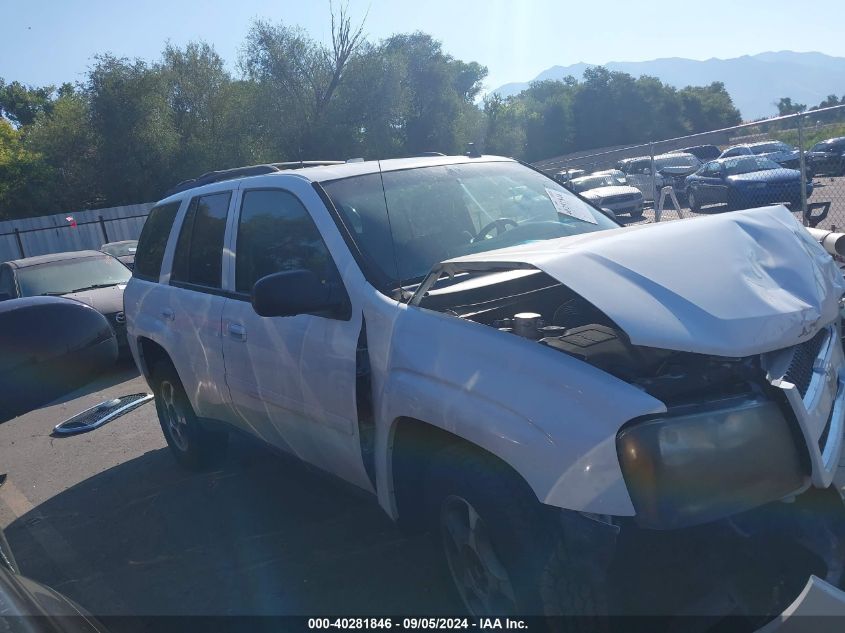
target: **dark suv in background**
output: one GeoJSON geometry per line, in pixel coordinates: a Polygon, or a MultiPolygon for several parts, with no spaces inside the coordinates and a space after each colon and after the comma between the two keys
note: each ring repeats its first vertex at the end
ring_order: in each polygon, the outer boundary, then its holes
{"type": "Polygon", "coordinates": [[[841,176],[845,175],[845,137],[838,137],[825,140],[815,144],[805,155],[805,160],[809,167],[817,174],[823,174],[837,176],[841,176]]]}

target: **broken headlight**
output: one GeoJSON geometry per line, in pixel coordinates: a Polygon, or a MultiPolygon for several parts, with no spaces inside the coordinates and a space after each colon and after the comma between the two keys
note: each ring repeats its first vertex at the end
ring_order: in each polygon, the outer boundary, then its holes
{"type": "Polygon", "coordinates": [[[744,397],[720,401],[714,405],[678,408],[663,416],[631,422],[617,435],[617,448],[624,477],[636,511],[637,522],[645,528],[670,529],[697,524],[727,516],[785,497],[801,489],[807,480],[801,457],[789,423],[775,402],[744,397]]]}

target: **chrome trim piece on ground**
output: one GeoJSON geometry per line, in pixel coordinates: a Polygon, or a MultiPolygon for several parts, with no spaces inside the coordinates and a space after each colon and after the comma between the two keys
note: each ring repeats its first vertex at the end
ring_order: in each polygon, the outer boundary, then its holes
{"type": "Polygon", "coordinates": [[[151,394],[132,394],[112,400],[102,402],[71,417],[55,426],[53,430],[53,435],[65,436],[77,434],[93,430],[150,401],[155,397],[151,394]],[[99,409],[107,411],[102,417],[97,418],[92,422],[82,424],[78,421],[95,412],[99,409]],[[117,408],[112,408],[119,400],[135,398],[129,402],[117,408]]]}

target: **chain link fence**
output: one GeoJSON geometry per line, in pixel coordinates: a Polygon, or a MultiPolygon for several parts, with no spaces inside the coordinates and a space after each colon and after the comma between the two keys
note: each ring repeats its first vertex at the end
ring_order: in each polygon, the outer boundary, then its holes
{"type": "Polygon", "coordinates": [[[784,203],[805,225],[834,230],[845,228],[845,106],[834,106],[703,133],[627,146],[587,151],[537,162],[534,166],[553,176],[563,184],[615,213],[621,222],[660,221],[784,203]]]}

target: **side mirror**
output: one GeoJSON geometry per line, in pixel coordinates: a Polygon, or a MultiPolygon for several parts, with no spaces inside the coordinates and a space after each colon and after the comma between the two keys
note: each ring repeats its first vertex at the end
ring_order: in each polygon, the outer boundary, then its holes
{"type": "Polygon", "coordinates": [[[607,217],[612,220],[616,221],[617,217],[614,211],[608,208],[602,207],[599,210],[607,217]]]}
{"type": "Polygon", "coordinates": [[[651,175],[651,171],[649,168],[645,168],[640,172],[644,175],[651,175]]]}
{"type": "Polygon", "coordinates": [[[251,295],[252,306],[256,313],[263,317],[283,317],[301,314],[319,314],[341,318],[348,318],[350,311],[348,299],[342,286],[322,282],[317,275],[310,271],[301,269],[276,273],[261,278],[254,284],[251,295]]]}

